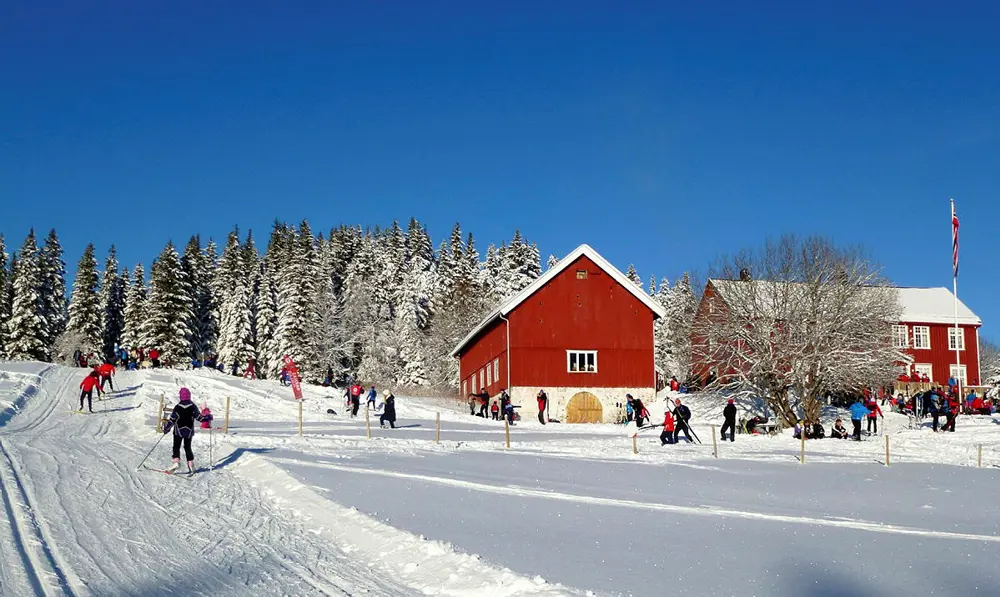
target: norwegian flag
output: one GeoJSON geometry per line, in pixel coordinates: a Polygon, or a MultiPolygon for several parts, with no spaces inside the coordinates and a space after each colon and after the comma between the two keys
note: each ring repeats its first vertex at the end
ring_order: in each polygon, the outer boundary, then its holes
{"type": "Polygon", "coordinates": [[[953,252],[953,264],[954,276],[957,277],[959,269],[959,220],[953,209],[952,220],[953,252]]]}

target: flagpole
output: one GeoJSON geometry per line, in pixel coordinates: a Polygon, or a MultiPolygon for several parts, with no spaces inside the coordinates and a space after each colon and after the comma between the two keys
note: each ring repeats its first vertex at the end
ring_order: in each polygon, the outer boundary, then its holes
{"type": "Polygon", "coordinates": [[[958,232],[954,226],[954,222],[956,214],[955,209],[954,199],[951,197],[951,207],[953,242],[953,286],[954,308],[955,334],[956,372],[956,385],[958,394],[957,398],[961,408],[964,403],[964,399],[962,391],[962,383],[960,375],[960,350],[962,338],[960,333],[958,314],[957,281],[958,270],[957,265],[957,252],[958,232]]]}

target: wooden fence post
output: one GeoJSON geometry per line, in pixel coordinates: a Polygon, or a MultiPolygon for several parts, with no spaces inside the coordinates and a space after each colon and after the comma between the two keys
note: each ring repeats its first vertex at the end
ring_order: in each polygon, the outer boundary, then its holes
{"type": "Polygon", "coordinates": [[[633,453],[637,455],[638,454],[637,441],[637,434],[632,436],[633,442],[633,453]]]}
{"type": "Polygon", "coordinates": [[[718,450],[717,443],[716,430],[715,425],[711,425],[711,429],[713,442],[713,456],[718,459],[718,450]]]}
{"type": "Polygon", "coordinates": [[[365,415],[366,435],[367,439],[371,439],[371,432],[369,412],[368,408],[366,407],[365,415]]]}
{"type": "Polygon", "coordinates": [[[228,434],[228,430],[230,418],[230,400],[231,400],[229,396],[226,397],[225,415],[223,433],[227,435],[228,434]]]}
{"type": "Polygon", "coordinates": [[[303,413],[302,400],[298,400],[298,425],[299,437],[302,437],[303,433],[303,413]]]}
{"type": "Polygon", "coordinates": [[[805,464],[805,431],[804,426],[800,434],[801,441],[800,456],[800,464],[805,464]]]}
{"type": "Polygon", "coordinates": [[[510,438],[509,423],[507,419],[505,417],[505,436],[506,448],[510,449],[510,438]]]}
{"type": "Polygon", "coordinates": [[[977,467],[981,468],[982,466],[982,444],[979,444],[978,446],[977,467]]]}
{"type": "Polygon", "coordinates": [[[885,437],[885,465],[888,466],[890,465],[890,446],[889,437],[887,434],[885,437]]]}
{"type": "Polygon", "coordinates": [[[440,443],[440,413],[439,411],[436,415],[436,426],[435,439],[435,443],[440,443]]]}

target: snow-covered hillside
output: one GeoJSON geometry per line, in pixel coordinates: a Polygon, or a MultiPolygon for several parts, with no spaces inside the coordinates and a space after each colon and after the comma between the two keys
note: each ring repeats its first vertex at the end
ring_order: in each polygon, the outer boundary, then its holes
{"type": "MultiPolygon", "coordinates": [[[[0,549],[0,595],[575,595],[890,595],[894,594],[993,595],[1000,575],[992,565],[1000,554],[1000,530],[989,501],[1000,487],[1000,428],[991,417],[961,417],[956,433],[934,434],[928,429],[908,429],[905,417],[889,413],[885,421],[893,453],[891,467],[884,466],[884,440],[875,436],[863,442],[807,441],[807,463],[798,464],[799,442],[790,437],[746,437],[719,445],[721,459],[712,457],[710,424],[722,423],[717,404],[693,396],[694,428],[705,444],[660,447],[656,429],[639,432],[637,455],[620,425],[541,425],[529,417],[511,428],[511,448],[506,449],[503,423],[471,417],[459,403],[399,396],[397,430],[379,429],[377,416],[370,417],[372,438],[366,438],[365,419],[345,416],[342,397],[325,388],[305,386],[303,437],[298,436],[298,409],[289,389],[269,381],[249,381],[210,371],[120,371],[115,382],[124,389],[95,404],[95,414],[73,414],[83,371],[38,363],[0,363],[0,475],[3,497],[0,549]],[[136,469],[159,437],[154,428],[161,393],[172,403],[182,385],[214,411],[220,428],[226,396],[232,400],[229,433],[200,431],[193,442],[198,466],[216,466],[189,479],[136,469]],[[434,442],[437,412],[442,422],[440,443],[434,442]],[[979,443],[983,444],[983,468],[976,468],[979,443]]],[[[156,447],[147,464],[162,469],[170,460],[169,437],[156,447]]],[[[649,406],[656,419],[664,408],[662,402],[649,406]]]]}

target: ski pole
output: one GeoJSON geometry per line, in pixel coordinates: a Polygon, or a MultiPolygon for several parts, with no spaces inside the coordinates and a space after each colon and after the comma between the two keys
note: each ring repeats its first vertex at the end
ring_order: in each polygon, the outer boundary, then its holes
{"type": "Polygon", "coordinates": [[[168,433],[163,433],[154,445],[152,449],[147,454],[137,467],[137,472],[141,468],[144,463],[153,452],[156,448],[160,442],[168,433]]]}

